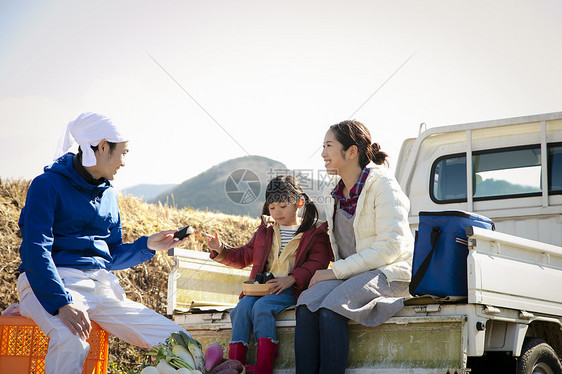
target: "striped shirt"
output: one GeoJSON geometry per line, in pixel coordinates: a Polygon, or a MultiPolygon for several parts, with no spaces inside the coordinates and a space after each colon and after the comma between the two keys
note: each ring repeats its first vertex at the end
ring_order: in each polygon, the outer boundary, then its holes
{"type": "Polygon", "coordinates": [[[281,240],[281,246],[279,252],[279,257],[285,247],[293,238],[295,234],[299,227],[298,225],[292,226],[284,226],[280,225],[279,228],[281,240]]]}

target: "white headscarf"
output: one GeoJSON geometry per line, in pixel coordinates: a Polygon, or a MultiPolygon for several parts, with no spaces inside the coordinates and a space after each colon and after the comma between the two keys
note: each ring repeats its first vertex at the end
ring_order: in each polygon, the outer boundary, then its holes
{"type": "Polygon", "coordinates": [[[96,160],[94,152],[90,146],[97,146],[101,140],[105,139],[109,142],[116,143],[124,142],[128,140],[116,127],[109,118],[99,114],[90,112],[80,114],[77,119],[68,123],[65,132],[60,138],[55,155],[55,160],[65,154],[72,146],[75,142],[79,144],[83,154],[82,161],[83,166],[90,167],[96,165],[96,160]]]}

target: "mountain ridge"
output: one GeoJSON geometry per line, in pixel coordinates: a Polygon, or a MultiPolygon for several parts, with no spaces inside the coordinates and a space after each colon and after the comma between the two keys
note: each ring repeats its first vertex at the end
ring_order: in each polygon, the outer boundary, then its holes
{"type": "Polygon", "coordinates": [[[261,156],[243,156],[222,162],[183,182],[169,190],[148,201],[152,203],[168,203],[180,208],[189,207],[200,210],[217,211],[227,214],[246,215],[255,216],[260,214],[265,197],[265,189],[267,182],[275,174],[288,169],[283,163],[261,156]]]}
{"type": "Polygon", "coordinates": [[[180,208],[190,208],[198,210],[219,212],[221,213],[255,217],[260,216],[265,199],[265,189],[269,180],[278,175],[292,174],[300,181],[304,191],[316,202],[321,219],[323,215],[322,205],[325,203],[322,197],[322,181],[313,178],[311,171],[297,170],[288,169],[284,163],[265,157],[255,155],[240,157],[224,161],[211,167],[195,176],[175,185],[139,185],[128,188],[122,191],[125,194],[130,194],[137,197],[144,195],[144,201],[156,204],[161,203],[180,208]],[[157,191],[151,195],[148,191],[157,191]]]}

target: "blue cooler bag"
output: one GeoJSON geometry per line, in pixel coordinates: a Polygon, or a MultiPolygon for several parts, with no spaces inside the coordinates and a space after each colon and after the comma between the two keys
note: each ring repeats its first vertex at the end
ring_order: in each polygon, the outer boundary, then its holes
{"type": "Polygon", "coordinates": [[[467,266],[468,246],[465,228],[471,226],[494,230],[494,224],[489,218],[479,215],[458,210],[435,211],[423,211],[419,212],[419,226],[416,232],[412,269],[412,278],[409,290],[411,295],[431,295],[440,297],[453,296],[467,296],[467,266]]]}

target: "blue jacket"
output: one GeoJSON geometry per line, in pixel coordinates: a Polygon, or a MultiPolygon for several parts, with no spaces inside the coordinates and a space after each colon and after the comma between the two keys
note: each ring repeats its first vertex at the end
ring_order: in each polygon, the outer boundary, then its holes
{"type": "Polygon", "coordinates": [[[67,153],[44,169],[44,173],[35,178],[30,185],[25,206],[22,210],[19,221],[22,237],[20,252],[22,263],[18,271],[25,272],[32,289],[42,306],[51,314],[57,314],[59,308],[72,302],[72,297],[65,289],[55,267],[69,267],[79,269],[95,269],[118,270],[134,266],[152,258],[155,252],[147,248],[147,237],[142,237],[133,243],[122,244],[122,230],[116,193],[107,180],[96,186],[88,183],[73,167],[73,153],[67,153]]]}

